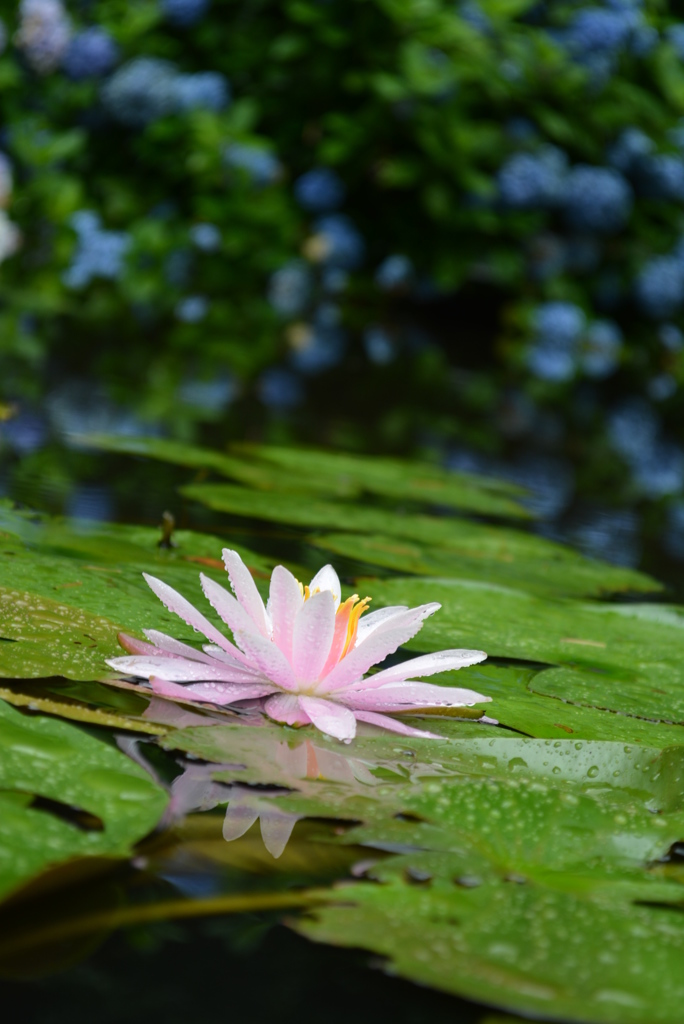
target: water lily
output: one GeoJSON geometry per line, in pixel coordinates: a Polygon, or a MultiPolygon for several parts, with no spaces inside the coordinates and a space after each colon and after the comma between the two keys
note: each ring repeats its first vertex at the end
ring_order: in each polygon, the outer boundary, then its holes
{"type": "Polygon", "coordinates": [[[233,634],[233,643],[185,598],[162,581],[144,574],[147,584],[166,606],[209,641],[201,651],[155,630],[145,630],[148,643],[120,633],[119,642],[131,655],[106,662],[120,672],[147,679],[155,693],[172,698],[222,705],[260,698],[266,713],[274,720],[293,726],[311,724],[332,737],[348,742],[355,736],[357,720],[406,735],[433,737],[432,733],[421,731],[389,716],[393,713],[471,705],[491,700],[475,691],[418,682],[417,678],[482,662],[487,654],[476,650],[444,650],[410,660],[366,676],[369,669],[389,656],[419,631],[425,619],[441,608],[437,602],[416,607],[392,606],[365,615],[370,599],[355,595],[342,602],[340,580],[330,564],[319,571],[308,586],[302,586],[284,566],[276,566],[271,576],[269,600],[265,606],[250,573],[237,552],[225,548],[223,555],[233,594],[202,573],[200,579],[205,596],[233,634]]]}

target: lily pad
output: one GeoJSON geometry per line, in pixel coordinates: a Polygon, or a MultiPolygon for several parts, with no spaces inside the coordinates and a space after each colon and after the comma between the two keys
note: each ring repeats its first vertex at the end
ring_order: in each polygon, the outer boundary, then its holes
{"type": "Polygon", "coordinates": [[[166,795],[143,770],[107,741],[69,723],[46,717],[25,715],[0,700],[0,896],[5,896],[49,866],[76,857],[101,855],[121,857],[129,855],[133,844],[150,832],[161,816],[167,801],[166,795]]]}
{"type": "Polygon", "coordinates": [[[235,444],[229,454],[158,438],[135,438],[88,434],[80,440],[86,447],[147,457],[191,468],[211,469],[229,478],[266,490],[315,492],[338,496],[358,497],[365,492],[397,499],[431,503],[487,515],[529,518],[529,513],[516,499],[524,496],[522,489],[500,480],[449,471],[427,463],[407,460],[380,458],[326,451],[235,444]]]}

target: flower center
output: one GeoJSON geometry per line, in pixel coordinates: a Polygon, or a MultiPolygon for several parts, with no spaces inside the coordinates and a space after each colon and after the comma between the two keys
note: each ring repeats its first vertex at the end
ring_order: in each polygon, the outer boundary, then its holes
{"type": "MultiPolygon", "coordinates": [[[[359,619],[367,609],[372,599],[371,597],[359,598],[359,594],[354,594],[345,601],[341,603],[337,610],[336,615],[339,619],[335,632],[335,639],[333,643],[333,649],[338,648],[335,652],[335,662],[341,660],[354,645],[357,635],[359,619]],[[339,643],[342,639],[342,633],[346,620],[346,633],[340,649],[339,643]]],[[[309,586],[297,581],[302,595],[305,601],[314,595],[320,592],[320,588],[315,588],[312,592],[309,586]]]]}

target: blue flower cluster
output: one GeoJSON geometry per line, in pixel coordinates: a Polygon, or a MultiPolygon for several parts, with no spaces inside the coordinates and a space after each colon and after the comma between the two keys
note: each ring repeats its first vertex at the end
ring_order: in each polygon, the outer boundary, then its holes
{"type": "Polygon", "coordinates": [[[64,284],[69,288],[78,290],[84,288],[95,278],[113,280],[119,277],[123,270],[125,256],[130,247],[131,239],[127,233],[102,230],[99,216],[92,211],[82,210],[72,216],[70,223],[77,235],[77,244],[70,266],[63,275],[64,284]]]}
{"type": "Polygon", "coordinates": [[[612,410],[608,418],[608,434],[613,446],[630,468],[635,485],[645,495],[655,498],[678,493],[684,485],[684,450],[664,436],[659,418],[647,401],[641,397],[627,400],[612,410]]]}
{"type": "Polygon", "coordinates": [[[114,119],[128,126],[141,128],[165,116],[199,109],[217,111],[224,109],[230,101],[230,91],[228,83],[224,76],[217,72],[203,72],[195,74],[181,74],[172,63],[157,58],[139,57],[128,61],[110,77],[102,88],[102,100],[105,107],[114,119]]]}
{"type": "Polygon", "coordinates": [[[577,62],[588,70],[594,83],[600,86],[610,79],[617,68],[620,56],[628,52],[637,57],[646,57],[657,43],[659,36],[657,30],[649,24],[639,4],[625,0],[608,0],[604,6],[585,7],[575,12],[566,30],[555,37],[564,46],[577,62]]]}
{"type": "Polygon", "coordinates": [[[209,6],[209,0],[161,0],[160,4],[161,12],[169,22],[180,27],[186,27],[194,25],[205,15],[209,6]]]}
{"type": "Polygon", "coordinates": [[[98,27],[90,27],[76,34],[72,37],[62,58],[62,66],[67,76],[75,81],[107,75],[119,61],[119,49],[109,33],[98,27]]]}
{"type": "Polygon", "coordinates": [[[69,44],[71,33],[71,24],[61,0],[21,0],[19,7],[20,22],[15,38],[16,45],[21,50],[28,65],[39,74],[47,74],[57,69],[69,44]]]}
{"type": "Polygon", "coordinates": [[[338,209],[344,201],[346,190],[342,182],[336,173],[325,167],[319,167],[309,171],[297,179],[294,185],[294,194],[296,199],[303,208],[311,212],[322,213],[338,209]]]}
{"type": "Polygon", "coordinates": [[[243,143],[233,142],[224,147],[223,154],[223,161],[226,166],[246,176],[249,181],[256,187],[265,187],[274,183],[281,177],[283,169],[278,159],[268,150],[260,146],[243,143]]]}
{"type": "Polygon", "coordinates": [[[527,364],[533,375],[543,380],[557,383],[569,381],[579,374],[594,379],[602,379],[612,374],[618,368],[623,344],[622,332],[616,323],[609,320],[597,320],[587,323],[584,312],[576,305],[566,302],[548,302],[537,307],[532,318],[533,341],[527,355],[527,364]]]}

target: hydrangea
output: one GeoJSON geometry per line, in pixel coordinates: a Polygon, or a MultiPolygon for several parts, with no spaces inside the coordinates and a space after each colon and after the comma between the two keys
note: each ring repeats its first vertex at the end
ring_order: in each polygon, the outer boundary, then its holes
{"type": "Polygon", "coordinates": [[[566,39],[569,47],[580,59],[591,54],[605,54],[611,56],[628,45],[632,32],[639,22],[638,12],[626,7],[613,10],[599,7],[590,7],[577,11],[570,23],[566,39]]]}
{"type": "Polygon", "coordinates": [[[617,170],[625,174],[631,174],[640,164],[644,157],[650,156],[654,149],[654,142],[642,130],[636,127],[629,127],[623,131],[607,152],[608,163],[617,170]]]}
{"type": "Polygon", "coordinates": [[[684,62],[684,24],[680,23],[676,23],[667,27],[665,35],[667,40],[674,49],[678,58],[684,62]]]}
{"type": "Polygon", "coordinates": [[[653,319],[666,320],[678,311],[684,301],[684,263],[674,255],[656,256],[645,264],[636,278],[634,289],[637,303],[643,312],[653,319]]]}
{"type": "Polygon", "coordinates": [[[279,269],[271,277],[268,289],[268,300],[273,309],[281,316],[287,318],[298,316],[302,313],[310,301],[312,286],[312,276],[308,265],[302,261],[292,261],[279,269]]]}
{"type": "Polygon", "coordinates": [[[116,279],[123,270],[124,258],[131,245],[131,238],[127,233],[102,230],[98,215],[91,211],[82,210],[73,215],[71,219],[71,225],[76,232],[78,237],[76,249],[70,266],[64,274],[63,279],[66,286],[73,289],[80,289],[88,285],[93,278],[116,279]]]}
{"type": "Polygon", "coordinates": [[[665,401],[670,398],[677,392],[678,388],[676,379],[670,373],[663,373],[657,375],[649,380],[646,388],[648,396],[653,400],[657,402],[665,401]]]}
{"type": "Polygon", "coordinates": [[[71,34],[71,24],[61,0],[21,0],[19,7],[20,23],[14,39],[30,67],[39,74],[47,74],[55,70],[60,64],[69,42],[71,34]]]}
{"type": "Polygon", "coordinates": [[[363,346],[369,360],[376,365],[383,366],[393,361],[396,356],[396,347],[393,338],[382,326],[372,326],[365,331],[363,337],[363,346]]]}
{"type": "Polygon", "coordinates": [[[360,265],[364,257],[365,245],[362,237],[350,219],[342,214],[332,214],[319,218],[315,223],[313,245],[308,248],[312,256],[328,266],[334,266],[353,271],[360,265]]]}
{"type": "Polygon", "coordinates": [[[224,109],[230,101],[230,89],[226,78],[218,72],[202,72],[200,73],[179,75],[175,81],[175,104],[178,110],[182,111],[203,110],[218,112],[224,109]]]}
{"type": "Polygon", "coordinates": [[[654,154],[642,157],[635,171],[635,177],[638,189],[641,194],[649,198],[673,201],[684,201],[684,161],[681,157],[670,154],[654,154]]]}
{"type": "Polygon", "coordinates": [[[565,382],[572,378],[576,370],[577,346],[585,327],[585,317],[583,311],[574,304],[565,302],[550,302],[542,305],[535,310],[532,321],[534,334],[534,341],[527,354],[527,363],[531,372],[540,379],[552,382],[565,382]]]}
{"type": "Polygon", "coordinates": [[[192,324],[199,323],[207,316],[209,309],[209,301],[205,296],[197,295],[184,297],[176,304],[174,312],[177,319],[182,322],[192,324]]]}
{"type": "Polygon", "coordinates": [[[126,63],[111,76],[102,89],[102,101],[111,116],[123,124],[133,127],[142,127],[174,112],[177,106],[177,71],[171,63],[157,58],[137,57],[126,63]]]}
{"type": "Polygon", "coordinates": [[[537,209],[550,207],[557,203],[562,195],[563,183],[567,169],[567,157],[563,152],[555,147],[549,146],[536,153],[516,153],[509,158],[499,171],[498,178],[499,193],[504,204],[515,209],[537,209]]]}
{"type": "Polygon", "coordinates": [[[168,21],[181,27],[191,26],[200,20],[206,12],[209,6],[209,0],[160,0],[161,11],[168,21]]]}
{"type": "Polygon", "coordinates": [[[183,381],[178,390],[178,397],[182,403],[199,408],[208,413],[215,414],[223,412],[237,396],[238,390],[235,379],[231,375],[224,374],[208,380],[192,379],[183,381]]]}
{"type": "Polygon", "coordinates": [[[91,27],[76,34],[71,39],[62,60],[62,66],[68,77],[75,81],[107,75],[119,60],[119,49],[109,33],[98,27],[91,27]]]}
{"type": "Polygon", "coordinates": [[[617,452],[632,466],[645,463],[654,449],[659,437],[660,423],[658,416],[648,402],[642,398],[632,398],[624,401],[610,412],[607,419],[608,436],[617,452]]]}
{"type": "Polygon", "coordinates": [[[271,367],[263,372],[257,382],[257,395],[263,404],[277,411],[288,411],[300,405],[304,399],[304,391],[302,383],[299,377],[289,370],[278,367],[271,367]]]}
{"type": "Polygon", "coordinates": [[[581,368],[586,375],[593,378],[605,378],[614,372],[618,365],[623,342],[622,332],[615,322],[608,320],[596,320],[590,324],[586,332],[579,359],[581,368]]]}
{"type": "Polygon", "coordinates": [[[679,493],[684,485],[684,452],[677,444],[661,438],[652,448],[647,457],[641,460],[632,467],[634,475],[635,482],[645,495],[651,498],[657,498],[679,493]]]}
{"type": "Polygon", "coordinates": [[[612,233],[620,230],[627,222],[631,213],[633,196],[629,183],[616,171],[610,168],[597,167],[586,165],[576,165],[569,172],[565,181],[563,202],[566,220],[575,231],[595,231],[601,233],[612,233]]]}
{"type": "Polygon", "coordinates": [[[147,642],[119,633],[119,641],[129,656],[109,659],[107,663],[116,670],[148,680],[153,691],[161,696],[225,706],[244,700],[259,700],[268,717],[291,726],[313,725],[324,733],[347,743],[354,738],[359,720],[401,735],[431,737],[435,735],[411,727],[391,715],[416,709],[470,706],[491,700],[475,691],[418,682],[414,679],[479,663],[487,657],[483,651],[456,649],[425,655],[386,668],[369,677],[365,673],[418,633],[425,619],[441,608],[436,602],[410,609],[404,606],[381,609],[363,617],[370,600],[353,595],[342,602],[340,581],[331,565],[321,569],[305,587],[284,566],[276,566],[271,575],[269,601],[266,607],[248,570],[237,552],[224,548],[223,555],[233,594],[202,573],[199,578],[206,597],[233,635],[230,641],[180,594],[161,581],[145,574],[145,580],[162,603],[210,642],[201,651],[155,630],[145,630],[147,642]]]}
{"type": "Polygon", "coordinates": [[[297,202],[305,209],[313,212],[320,213],[334,210],[342,204],[346,191],[343,183],[335,172],[328,168],[322,167],[312,169],[297,179],[294,185],[294,192],[297,202]]]}
{"type": "Polygon", "coordinates": [[[410,284],[414,276],[414,267],[412,262],[407,256],[399,254],[389,255],[381,264],[376,271],[375,278],[376,284],[384,291],[393,291],[401,289],[410,284]]]}
{"type": "Polygon", "coordinates": [[[216,225],[205,222],[200,222],[191,227],[189,233],[191,240],[196,247],[202,251],[207,252],[213,252],[218,250],[221,246],[222,239],[220,231],[216,225]]]}
{"type": "Polygon", "coordinates": [[[48,429],[44,418],[37,413],[30,410],[22,410],[8,420],[0,422],[0,452],[5,444],[18,455],[25,456],[41,449],[48,442],[48,429]]]}
{"type": "Polygon", "coordinates": [[[324,318],[319,314],[312,324],[298,324],[293,326],[288,335],[291,348],[290,361],[295,369],[308,375],[314,375],[330,369],[340,364],[346,351],[347,337],[345,331],[335,323],[326,323],[324,318]]]}
{"type": "Polygon", "coordinates": [[[680,351],[684,345],[684,335],[678,326],[669,323],[661,325],[658,331],[658,339],[663,346],[669,351],[676,352],[680,351]]]}
{"type": "Polygon", "coordinates": [[[223,149],[223,160],[226,165],[246,174],[252,184],[258,187],[264,187],[274,183],[281,177],[282,171],[281,165],[277,158],[268,150],[251,144],[231,143],[223,149]]]}

